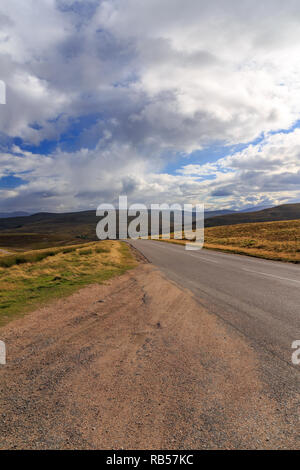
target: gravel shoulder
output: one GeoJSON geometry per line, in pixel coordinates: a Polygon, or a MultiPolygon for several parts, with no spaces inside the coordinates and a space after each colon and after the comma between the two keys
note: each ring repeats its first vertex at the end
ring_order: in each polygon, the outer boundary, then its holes
{"type": "Polygon", "coordinates": [[[181,289],[150,264],[142,263],[136,268],[101,285],[92,285],[84,288],[67,298],[57,300],[0,329],[0,338],[6,342],[8,354],[6,366],[0,366],[0,449],[116,449],[295,448],[299,447],[298,420],[295,411],[298,397],[290,395],[289,402],[280,403],[271,397],[261,377],[258,358],[254,350],[243,338],[233,331],[229,331],[219,319],[205,310],[188,290],[181,289]]]}

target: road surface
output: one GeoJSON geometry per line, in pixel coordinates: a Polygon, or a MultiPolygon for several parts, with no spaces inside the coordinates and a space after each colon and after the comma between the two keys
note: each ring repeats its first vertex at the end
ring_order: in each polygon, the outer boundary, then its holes
{"type": "Polygon", "coordinates": [[[299,275],[298,267],[211,252],[186,252],[182,247],[155,242],[141,241],[132,243],[154,263],[141,263],[134,269],[101,285],[94,284],[81,289],[70,296],[57,299],[0,329],[1,340],[6,344],[7,364],[0,367],[0,449],[259,449],[299,449],[299,367],[291,363],[291,341],[300,337],[297,310],[299,275]]]}
{"type": "Polygon", "coordinates": [[[188,251],[182,246],[163,242],[143,240],[129,241],[135,247],[152,263],[178,284],[191,290],[195,295],[199,302],[207,308],[209,312],[221,318],[227,326],[239,332],[257,351],[261,358],[262,372],[269,385],[271,381],[275,387],[274,393],[284,394],[289,388],[295,391],[299,391],[299,378],[300,366],[293,365],[291,359],[293,351],[291,347],[293,341],[300,340],[300,266],[238,255],[215,252],[210,250],[188,251]]]}

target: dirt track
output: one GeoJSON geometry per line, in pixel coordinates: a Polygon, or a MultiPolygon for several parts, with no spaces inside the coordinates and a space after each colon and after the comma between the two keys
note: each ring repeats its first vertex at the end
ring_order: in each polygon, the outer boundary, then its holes
{"type": "Polygon", "coordinates": [[[297,415],[293,423],[287,416],[286,410],[294,406],[294,402],[281,404],[271,399],[260,377],[258,360],[253,350],[234,332],[226,330],[219,320],[202,309],[189,292],[164,279],[158,270],[147,264],[143,264],[134,270],[104,285],[89,286],[66,299],[57,301],[1,329],[0,338],[6,342],[8,351],[8,364],[0,367],[0,448],[54,449],[73,448],[131,449],[222,448],[296,448],[299,444],[297,432],[297,415]]]}

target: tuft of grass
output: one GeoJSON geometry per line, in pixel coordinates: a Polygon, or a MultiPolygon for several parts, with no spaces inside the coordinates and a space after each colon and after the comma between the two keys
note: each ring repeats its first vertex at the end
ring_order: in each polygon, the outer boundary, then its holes
{"type": "Polygon", "coordinates": [[[91,249],[84,249],[86,250],[82,250],[78,251],[78,254],[81,255],[88,255],[92,253],[94,251],[91,249]]]}
{"type": "Polygon", "coordinates": [[[79,247],[72,247],[66,251],[61,248],[48,250],[36,250],[29,252],[15,254],[3,256],[0,259],[0,267],[4,267],[7,268],[16,265],[27,263],[33,263],[38,262],[48,257],[64,252],[68,252],[76,250],[79,247]]]}
{"type": "Polygon", "coordinates": [[[107,253],[110,251],[106,248],[102,247],[99,247],[95,249],[96,253],[107,253]]]}
{"type": "Polygon", "coordinates": [[[136,266],[137,263],[126,244],[118,241],[105,241],[85,244],[83,249],[77,245],[30,252],[5,257],[4,263],[0,265],[0,327],[13,319],[22,315],[36,307],[41,305],[54,298],[69,295],[77,289],[92,283],[101,283],[114,276],[119,275],[136,266]]]}

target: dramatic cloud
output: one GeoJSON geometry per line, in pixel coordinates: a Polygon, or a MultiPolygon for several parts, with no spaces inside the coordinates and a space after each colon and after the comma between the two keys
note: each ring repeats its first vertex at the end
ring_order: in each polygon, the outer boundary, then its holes
{"type": "Polygon", "coordinates": [[[195,165],[186,165],[176,172],[181,175],[188,176],[194,180],[198,181],[208,176],[212,177],[211,181],[207,180],[204,185],[207,198],[216,197],[221,197],[223,202],[230,206],[242,207],[243,205],[270,204],[277,204],[288,202],[291,198],[296,197],[300,200],[300,128],[290,133],[281,133],[268,136],[260,143],[256,145],[250,145],[244,150],[220,159],[213,164],[195,165]]]}
{"type": "Polygon", "coordinates": [[[258,204],[291,201],[299,198],[300,140],[298,131],[300,92],[300,40],[299,36],[300,6],[298,0],[237,1],[165,0],[87,0],[83,1],[55,0],[26,1],[10,0],[0,5],[0,78],[7,83],[7,104],[0,107],[0,177],[13,177],[11,187],[2,187],[0,179],[0,208],[4,210],[73,210],[94,207],[102,201],[114,201],[122,191],[139,202],[191,202],[204,201],[211,207],[241,207],[258,204]],[[215,155],[218,149],[227,157],[219,158],[215,155]]]}

